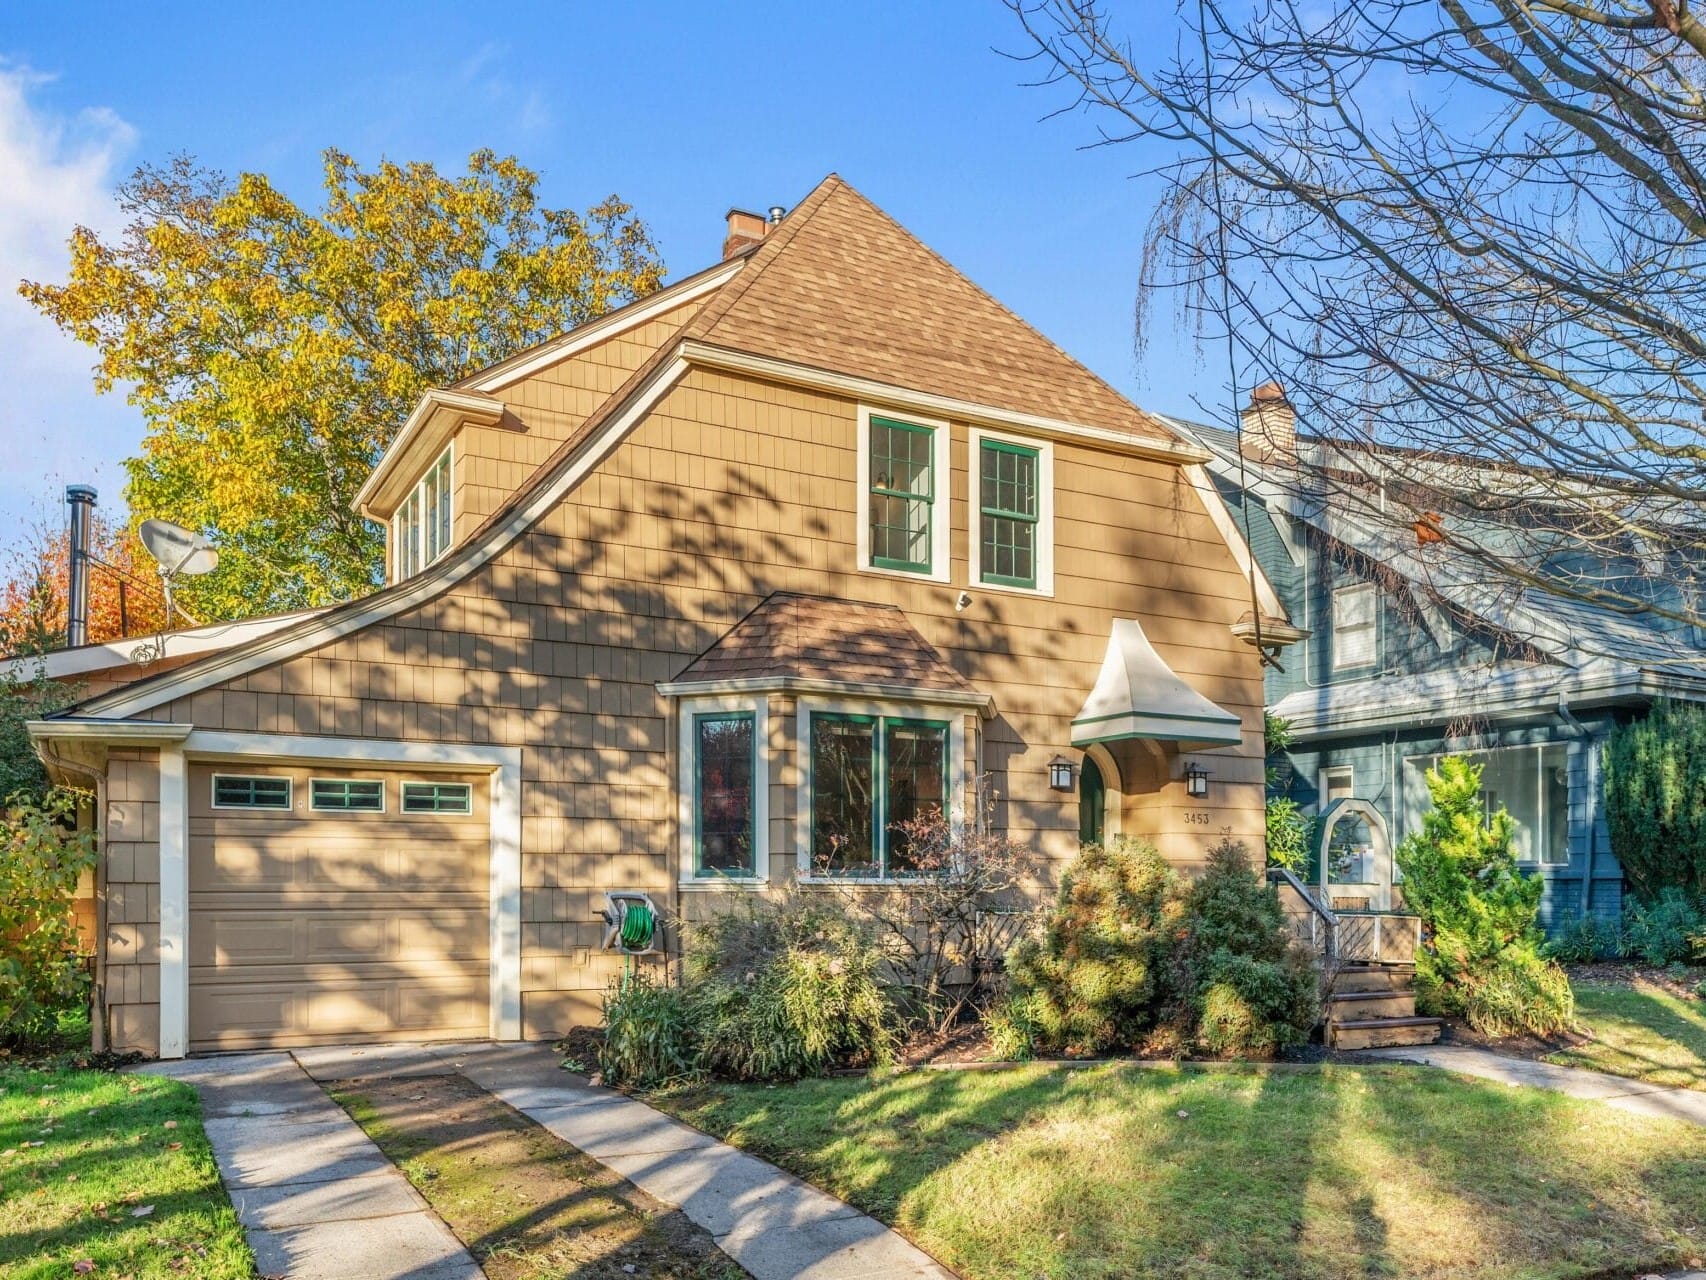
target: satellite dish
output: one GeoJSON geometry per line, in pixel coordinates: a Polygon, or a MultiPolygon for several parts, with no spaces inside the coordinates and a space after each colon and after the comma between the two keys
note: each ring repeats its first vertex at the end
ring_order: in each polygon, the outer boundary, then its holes
{"type": "Polygon", "coordinates": [[[157,519],[143,521],[139,529],[139,536],[145,547],[158,564],[161,578],[169,580],[179,575],[196,576],[207,574],[217,567],[219,554],[207,538],[174,523],[157,519]]]}

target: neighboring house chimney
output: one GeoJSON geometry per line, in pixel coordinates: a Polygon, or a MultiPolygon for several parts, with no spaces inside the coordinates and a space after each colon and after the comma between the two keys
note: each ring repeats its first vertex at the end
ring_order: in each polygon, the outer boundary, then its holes
{"type": "Polygon", "coordinates": [[[90,564],[93,508],[98,494],[92,486],[78,484],[66,487],[66,500],[69,507],[68,554],[67,647],[75,647],[87,644],[90,586],[90,564]]]}
{"type": "Polygon", "coordinates": [[[1243,438],[1243,449],[1247,456],[1259,461],[1265,461],[1275,458],[1290,461],[1296,458],[1296,415],[1279,384],[1270,380],[1252,390],[1249,404],[1241,411],[1240,422],[1243,438]]]}
{"type": "MultiPolygon", "coordinates": [[[[771,226],[764,215],[731,208],[727,214],[727,234],[723,248],[723,260],[727,261],[742,251],[761,242],[771,226]]],[[[779,210],[773,209],[771,214],[777,214],[779,210]]]]}

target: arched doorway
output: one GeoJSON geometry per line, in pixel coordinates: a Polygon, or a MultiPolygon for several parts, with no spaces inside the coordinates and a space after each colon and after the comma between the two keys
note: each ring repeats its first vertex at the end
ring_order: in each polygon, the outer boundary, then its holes
{"type": "Polygon", "coordinates": [[[1081,844],[1102,844],[1106,835],[1106,784],[1100,767],[1094,759],[1086,756],[1081,765],[1079,779],[1079,835],[1081,844]]]}
{"type": "Polygon", "coordinates": [[[1322,892],[1333,909],[1386,911],[1392,908],[1393,865],[1386,823],[1377,809],[1365,799],[1348,798],[1334,801],[1322,816],[1317,838],[1317,854],[1322,892]]]}

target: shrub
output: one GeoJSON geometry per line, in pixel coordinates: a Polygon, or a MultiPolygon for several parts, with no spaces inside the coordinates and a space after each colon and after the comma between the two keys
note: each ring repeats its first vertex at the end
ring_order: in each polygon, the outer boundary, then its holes
{"type": "Polygon", "coordinates": [[[1009,988],[984,1011],[984,1025],[990,1041],[991,1058],[996,1061],[1024,1061],[1035,1055],[1039,1030],[1032,1008],[1031,997],[1009,988]]]}
{"type": "Polygon", "coordinates": [[[0,1040],[14,1045],[38,1041],[53,1033],[61,1013],[73,1010],[88,998],[88,978],[80,955],[72,905],[79,878],[96,863],[93,834],[73,829],[81,793],[53,787],[39,797],[25,790],[12,794],[0,823],[0,1040]]]}
{"type": "Polygon", "coordinates": [[[1420,1005],[1435,1012],[1464,1015],[1476,1029],[1497,1037],[1518,1029],[1546,1035],[1573,1024],[1573,997],[1561,969],[1541,956],[1542,939],[1535,925],[1543,883],[1520,872],[1511,846],[1515,823],[1503,809],[1486,817],[1480,789],[1481,767],[1459,757],[1444,757],[1425,777],[1434,808],[1423,817],[1422,829],[1405,838],[1395,856],[1403,875],[1405,901],[1421,917],[1430,937],[1417,956],[1417,989],[1420,1005]]]}
{"type": "Polygon", "coordinates": [[[900,889],[846,882],[836,888],[856,913],[872,922],[887,951],[895,999],[907,1021],[933,1032],[944,1032],[980,994],[980,987],[994,966],[980,952],[983,942],[980,925],[986,911],[1010,904],[1018,882],[1035,868],[1035,857],[1029,849],[993,829],[987,791],[980,786],[975,804],[982,821],[956,828],[939,809],[894,825],[906,852],[906,885],[900,889]]]}
{"type": "Polygon", "coordinates": [[[1582,964],[1619,958],[1623,953],[1623,938],[1618,923],[1592,915],[1574,918],[1554,934],[1543,949],[1546,956],[1565,964],[1582,964]]]}
{"type": "Polygon", "coordinates": [[[1276,890],[1259,879],[1243,844],[1225,839],[1210,851],[1207,868],[1185,893],[1181,958],[1173,970],[1201,1046],[1217,1056],[1268,1057],[1280,1048],[1306,1040],[1319,1015],[1319,981],[1311,958],[1292,942],[1276,890]]]}
{"type": "Polygon", "coordinates": [[[600,1051],[600,1067],[609,1083],[637,1088],[652,1088],[696,1075],[696,1051],[685,993],[676,986],[657,982],[640,972],[612,985],[603,1002],[604,1038],[600,1051]]]}
{"type": "Polygon", "coordinates": [[[1655,901],[1666,887],[1679,889],[1696,897],[1706,895],[1706,707],[1660,700],[1643,717],[1613,730],[1603,750],[1604,795],[1611,845],[1638,898],[1655,901]]]}
{"type": "Polygon", "coordinates": [[[833,896],[806,896],[796,889],[779,901],[744,899],[735,908],[693,928],[688,937],[687,1000],[698,1040],[698,1062],[704,1069],[736,1079],[789,1079],[816,1074],[841,1063],[880,1064],[891,1059],[895,1043],[895,1010],[881,975],[885,957],[872,925],[853,916],[833,896]]]}
{"type": "Polygon", "coordinates": [[[1307,874],[1315,828],[1315,819],[1305,813],[1302,806],[1288,795],[1282,781],[1282,773],[1289,777],[1289,769],[1277,763],[1293,740],[1290,722],[1267,711],[1264,716],[1266,766],[1265,838],[1268,864],[1284,868],[1300,875],[1307,874]]]}
{"type": "Polygon", "coordinates": [[[1706,917],[1697,901],[1677,887],[1665,887],[1649,902],[1632,904],[1625,912],[1622,930],[1623,955],[1656,966],[1688,961],[1696,957],[1695,937],[1706,930],[1706,917]]]}
{"type": "Polygon", "coordinates": [[[1056,901],[1046,917],[1040,936],[1021,940],[1009,953],[1007,969],[1015,999],[1022,1001],[1038,1047],[1087,1054],[1132,1047],[1156,1026],[1166,993],[1161,971],[1178,942],[1180,907],[1174,874],[1151,844],[1116,837],[1109,845],[1086,845],[1061,880],[1056,901]]]}
{"type": "Polygon", "coordinates": [[[1476,980],[1465,989],[1462,1000],[1464,1016],[1469,1023],[1484,1034],[1497,1038],[1527,1033],[1540,1036],[1554,1036],[1570,1030],[1575,1024],[1573,992],[1563,971],[1530,948],[1511,947],[1500,953],[1492,963],[1479,969],[1476,980]]]}

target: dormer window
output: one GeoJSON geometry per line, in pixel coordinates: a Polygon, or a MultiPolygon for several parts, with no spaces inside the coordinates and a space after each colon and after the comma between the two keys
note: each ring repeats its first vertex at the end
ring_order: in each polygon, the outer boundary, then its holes
{"type": "Polygon", "coordinates": [[[450,548],[452,532],[451,481],[451,450],[447,447],[402,503],[392,521],[391,536],[393,551],[394,580],[400,580],[413,575],[440,558],[450,548]]]}

